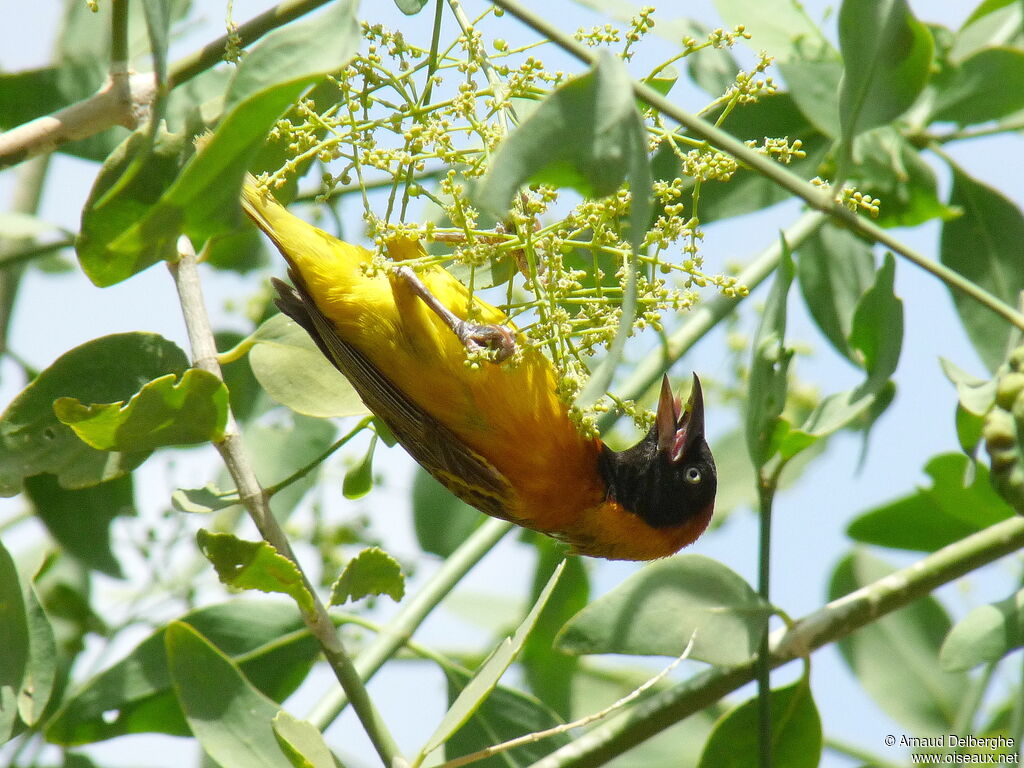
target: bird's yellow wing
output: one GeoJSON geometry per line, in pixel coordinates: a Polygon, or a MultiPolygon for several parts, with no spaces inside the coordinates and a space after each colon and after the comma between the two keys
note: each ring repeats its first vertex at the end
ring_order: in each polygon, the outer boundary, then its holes
{"type": "Polygon", "coordinates": [[[411,456],[461,499],[490,515],[516,522],[508,513],[513,491],[508,481],[491,463],[470,448],[447,428],[412,401],[364,355],[340,337],[329,319],[323,314],[309,295],[302,277],[296,269],[288,269],[294,288],[278,280],[273,281],[279,296],[276,302],[279,308],[307,331],[327,358],[346,376],[369,409],[385,422],[411,456]]]}

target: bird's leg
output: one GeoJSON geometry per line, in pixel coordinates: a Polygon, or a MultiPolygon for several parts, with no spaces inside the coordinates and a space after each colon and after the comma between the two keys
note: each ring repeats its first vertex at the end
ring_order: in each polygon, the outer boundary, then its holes
{"type": "Polygon", "coordinates": [[[398,266],[395,271],[397,275],[452,331],[466,348],[472,352],[487,350],[491,353],[489,359],[499,363],[509,358],[516,351],[516,342],[514,336],[505,326],[494,324],[480,324],[461,319],[439,301],[412,269],[406,266],[398,266]]]}

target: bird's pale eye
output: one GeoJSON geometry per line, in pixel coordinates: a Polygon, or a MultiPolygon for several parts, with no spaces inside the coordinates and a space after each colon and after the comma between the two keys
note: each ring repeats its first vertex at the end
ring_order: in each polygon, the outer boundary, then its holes
{"type": "Polygon", "coordinates": [[[686,467],[684,474],[685,481],[693,485],[700,483],[702,476],[700,470],[695,466],[686,467]]]}

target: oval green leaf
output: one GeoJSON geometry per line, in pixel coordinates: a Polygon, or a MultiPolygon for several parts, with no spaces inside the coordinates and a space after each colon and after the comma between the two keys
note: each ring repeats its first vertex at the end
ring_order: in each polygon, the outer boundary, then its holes
{"type": "Polygon", "coordinates": [[[970,669],[980,664],[996,662],[1012,651],[1024,646],[1024,589],[999,602],[976,607],[954,626],[941,647],[940,660],[943,669],[952,672],[970,669]]]}
{"type": "MultiPolygon", "coordinates": [[[[780,768],[817,768],[820,762],[823,741],[820,717],[807,680],[801,679],[791,685],[771,691],[770,697],[772,760],[771,764],[780,768]]],[[[756,764],[760,749],[759,716],[759,700],[755,697],[730,711],[717,722],[704,748],[697,768],[750,768],[756,764]]]]}
{"type": "Polygon", "coordinates": [[[957,65],[942,72],[942,76],[936,79],[936,93],[931,120],[955,122],[962,125],[983,123],[998,119],[1024,109],[1024,50],[1009,48],[983,48],[957,65]]]}
{"type": "MultiPolygon", "coordinates": [[[[949,617],[939,602],[929,595],[880,619],[839,641],[839,648],[845,660],[863,687],[883,710],[914,733],[925,735],[952,733],[968,682],[966,675],[943,672],[938,663],[939,649],[950,628],[949,617]]],[[[887,576],[895,571],[887,563],[860,550],[856,550],[837,565],[830,584],[829,599],[833,600],[887,576]]]]}
{"type": "Polygon", "coordinates": [[[655,655],[678,656],[697,632],[689,658],[724,666],[736,665],[749,660],[756,652],[763,636],[770,608],[740,576],[719,562],[700,555],[679,555],[644,566],[614,590],[594,601],[567,623],[556,641],[558,649],[577,654],[616,653],[636,655],[655,655]]]}
{"type": "Polygon", "coordinates": [[[56,419],[52,404],[59,397],[68,396],[87,402],[111,402],[127,400],[147,382],[164,375],[183,373],[189,365],[185,355],[176,345],[156,334],[142,333],[114,334],[90,341],[65,353],[37,376],[14,400],[0,417],[0,495],[9,496],[19,492],[23,478],[42,473],[54,474],[64,488],[84,488],[121,476],[143,463],[149,452],[111,453],[96,450],[82,442],[71,429],[56,419]]]}
{"type": "Polygon", "coordinates": [[[183,622],[173,622],[167,629],[165,640],[168,666],[173,686],[190,729],[208,755],[224,768],[293,768],[279,747],[272,723],[280,708],[250,684],[235,663],[190,625],[183,622]]]}
{"type": "Polygon", "coordinates": [[[267,542],[249,542],[226,533],[212,533],[201,528],[197,533],[197,541],[204,555],[214,566],[222,583],[237,589],[254,589],[264,592],[286,594],[293,598],[303,613],[312,614],[314,609],[313,599],[297,566],[267,542]]]}
{"type": "MultiPolygon", "coordinates": [[[[998,191],[972,178],[954,166],[950,206],[962,209],[962,215],[943,224],[940,243],[940,261],[1011,306],[1016,306],[1024,286],[1024,271],[1021,267],[1021,244],[1024,240],[1024,215],[1016,204],[998,191]]],[[[951,295],[966,331],[980,357],[993,373],[1003,360],[1012,328],[1006,321],[985,307],[951,288],[951,295]]]]}
{"type": "MultiPolygon", "coordinates": [[[[46,733],[51,742],[66,745],[90,743],[132,733],[157,732],[183,736],[190,734],[172,690],[165,648],[165,628],[161,628],[140,643],[123,659],[94,677],[65,702],[48,726],[46,733]]],[[[249,680],[261,691],[278,701],[290,695],[304,679],[320,651],[319,646],[306,629],[294,603],[277,600],[240,598],[226,603],[206,607],[186,614],[180,620],[193,626],[226,654],[237,661],[249,680]]]]}
{"type": "Polygon", "coordinates": [[[363,550],[354,558],[347,563],[343,571],[332,587],[330,605],[335,606],[357,601],[369,596],[386,594],[396,602],[400,602],[405,595],[405,579],[399,564],[390,554],[377,547],[371,547],[363,550]]]}
{"type": "Polygon", "coordinates": [[[863,131],[888,123],[905,112],[917,98],[928,81],[934,45],[929,29],[915,18],[905,0],[844,0],[839,15],[839,40],[844,63],[844,73],[839,92],[839,114],[844,138],[847,142],[863,131]]]}
{"type": "Polygon", "coordinates": [[[294,768],[336,768],[339,764],[335,760],[320,731],[308,721],[298,719],[281,709],[272,721],[274,735],[283,753],[294,768]]]}
{"type": "Polygon", "coordinates": [[[273,399],[301,414],[323,418],[364,415],[368,412],[349,382],[327,359],[304,330],[285,315],[279,314],[264,322],[253,336],[254,344],[249,353],[250,365],[259,383],[273,399]]]}
{"type": "Polygon", "coordinates": [[[228,412],[228,392],[222,380],[210,372],[198,369],[188,369],[178,381],[175,375],[169,374],[147,383],[126,402],[85,405],[75,397],[58,398],[53,405],[54,411],[60,421],[73,429],[80,439],[98,450],[128,452],[152,451],[160,447],[216,441],[222,439],[228,412]]]}
{"type": "Polygon", "coordinates": [[[988,469],[980,462],[973,465],[970,458],[960,453],[950,453],[933,457],[924,468],[932,480],[931,487],[920,488],[914,492],[862,514],[848,526],[848,535],[857,541],[893,548],[932,552],[1013,515],[1013,511],[994,491],[990,482],[988,469]],[[964,484],[970,467],[973,476],[969,484],[964,484]]]}

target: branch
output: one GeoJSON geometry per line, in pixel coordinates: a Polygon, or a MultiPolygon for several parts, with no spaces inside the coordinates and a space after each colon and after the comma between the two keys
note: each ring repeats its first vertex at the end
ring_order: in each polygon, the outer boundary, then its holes
{"type": "MultiPolygon", "coordinates": [[[[888,248],[989,309],[1020,329],[1024,329],[1024,314],[940,263],[927,258],[890,235],[887,231],[858,215],[772,159],[753,151],[732,135],[699,118],[684,111],[652,88],[633,79],[632,86],[636,96],[706,141],[731,155],[791,193],[807,202],[810,207],[828,215],[857,233],[888,248]]],[[[536,31],[588,65],[596,65],[597,57],[594,52],[577,42],[555,25],[522,7],[516,0],[491,0],[495,5],[505,10],[536,31]]]]}
{"type": "MultiPolygon", "coordinates": [[[[268,495],[261,486],[245,452],[237,425],[229,411],[223,439],[215,444],[237,488],[240,499],[263,538],[279,552],[295,564],[314,603],[314,610],[310,613],[303,612],[303,618],[310,631],[319,643],[329,665],[352,703],[358,717],[385,766],[391,768],[399,754],[398,747],[371,699],[315,589],[302,569],[284,533],[270,509],[268,495]]],[[[188,239],[183,236],[179,241],[179,260],[167,263],[176,285],[193,354],[195,366],[222,378],[222,373],[217,362],[214,338],[206,311],[198,272],[196,255],[188,239]]]]}
{"type": "Polygon", "coordinates": [[[90,137],[116,125],[132,129],[136,128],[147,112],[156,92],[156,83],[152,73],[134,74],[124,71],[111,74],[96,94],[84,100],[46,116],[33,120],[0,134],[0,170],[20,163],[32,157],[51,152],[66,143],[90,137]]]}
{"type": "MultiPolygon", "coordinates": [[[[938,550],[912,565],[838,599],[795,622],[791,628],[781,628],[772,633],[770,640],[773,668],[808,654],[928,594],[937,588],[997,559],[1024,547],[1024,517],[1015,516],[938,550]]],[[[710,669],[638,705],[628,716],[585,734],[574,742],[533,764],[532,768],[581,768],[600,765],[722,698],[754,679],[756,664],[754,659],[729,670],[710,669]]]]}

